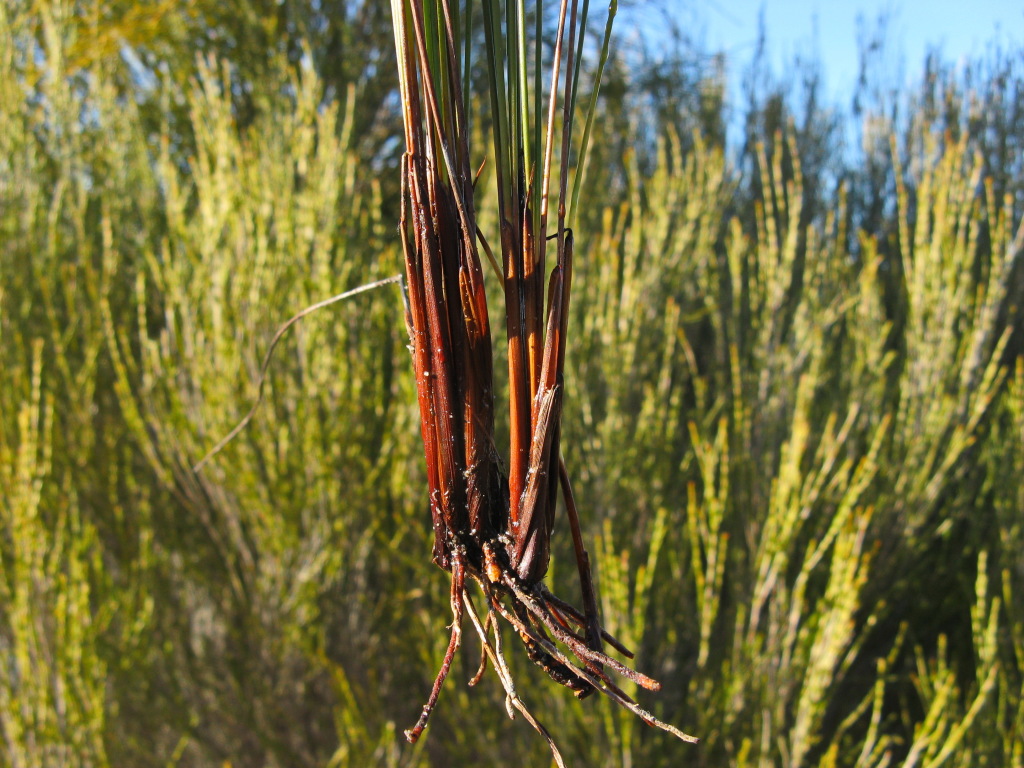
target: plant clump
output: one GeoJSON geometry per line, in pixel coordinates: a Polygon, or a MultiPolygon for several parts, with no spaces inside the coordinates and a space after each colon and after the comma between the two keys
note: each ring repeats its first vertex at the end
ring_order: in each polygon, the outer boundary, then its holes
{"type": "MultiPolygon", "coordinates": [[[[484,649],[478,682],[489,658],[506,692],[509,712],[517,708],[548,741],[559,764],[561,760],[549,734],[522,704],[502,654],[500,627],[502,618],[516,630],[532,660],[581,699],[597,690],[655,725],[687,741],[697,741],[645,711],[613,681],[612,672],[654,691],[660,684],[604,653],[605,642],[632,659],[632,654],[600,626],[596,596],[569,475],[559,447],[574,240],[569,226],[569,158],[586,23],[586,3],[560,3],[544,118],[541,70],[542,9],[538,4],[531,76],[524,3],[483,3],[500,220],[500,266],[476,221],[466,102],[473,4],[439,0],[392,0],[405,130],[401,225],[407,287],[407,318],[414,364],[434,537],[433,560],[451,574],[452,631],[446,654],[420,719],[405,735],[412,742],[423,732],[462,639],[463,616],[467,613],[484,649]],[[481,248],[502,280],[508,357],[510,442],[507,471],[495,443],[492,344],[481,248]],[[561,493],[567,512],[583,594],[581,611],[545,587],[557,500],[561,493]],[[486,608],[481,615],[466,589],[473,581],[482,589],[486,608]],[[547,274],[548,248],[555,264],[547,274]]],[[[576,162],[582,167],[590,125],[589,118],[576,162]]],[[[608,21],[601,63],[608,54],[608,21]]]]}

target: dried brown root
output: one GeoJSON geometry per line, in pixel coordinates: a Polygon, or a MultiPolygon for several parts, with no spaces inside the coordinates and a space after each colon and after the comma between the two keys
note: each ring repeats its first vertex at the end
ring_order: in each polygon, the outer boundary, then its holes
{"type": "MultiPolygon", "coordinates": [[[[688,743],[697,743],[699,738],[692,736],[661,720],[642,708],[612,680],[604,670],[605,665],[618,674],[649,690],[659,690],[661,683],[626,666],[619,661],[589,647],[580,636],[565,629],[553,612],[552,608],[572,617],[573,613],[561,600],[551,601],[552,595],[542,586],[532,588],[522,585],[514,574],[506,572],[496,586],[509,595],[513,603],[529,612],[533,620],[525,620],[520,611],[510,610],[492,593],[492,604],[516,629],[524,639],[537,646],[544,655],[556,663],[559,669],[568,671],[581,681],[635,714],[650,726],[658,728],[688,743]],[[574,662],[546,634],[545,630],[571,651],[581,664],[574,662]]],[[[583,617],[579,615],[579,623],[583,624],[583,617]]]]}
{"type": "MultiPolygon", "coordinates": [[[[479,666],[477,671],[467,684],[472,687],[478,684],[486,671],[488,656],[486,647],[482,645],[479,666]]],[[[493,610],[489,610],[484,621],[484,635],[487,631],[490,628],[494,619],[494,614],[493,610]]]]}
{"type": "MultiPolygon", "coordinates": [[[[596,690],[638,716],[647,724],[665,731],[687,743],[698,743],[700,738],[685,733],[674,726],[658,719],[654,715],[640,707],[633,699],[620,688],[601,670],[592,666],[587,660],[580,658],[584,663],[584,667],[575,663],[550,640],[526,627],[534,640],[550,655],[591,685],[596,690]]],[[[587,657],[604,657],[599,660],[605,663],[609,660],[606,656],[590,651],[587,657]]],[[[657,685],[657,681],[630,670],[633,674],[657,685]]]]}
{"type": "MultiPolygon", "coordinates": [[[[522,582],[512,569],[489,556],[481,572],[466,563],[462,555],[456,555],[452,564],[451,604],[453,619],[451,640],[429,698],[415,727],[405,732],[409,742],[415,742],[426,726],[461,641],[461,622],[464,610],[470,617],[481,643],[481,664],[468,684],[475,685],[483,677],[489,659],[506,693],[506,709],[512,719],[517,710],[547,742],[557,765],[564,764],[550,733],[529,711],[517,694],[513,678],[504,658],[498,616],[503,617],[519,634],[531,660],[543,668],[553,680],[570,689],[581,699],[596,691],[637,715],[647,724],[660,729],[687,743],[697,743],[698,739],[655,717],[618,686],[609,673],[617,674],[648,690],[659,691],[660,683],[600,651],[571,625],[591,636],[599,633],[601,638],[630,658],[633,654],[596,622],[594,614],[587,615],[552,594],[543,584],[529,585],[522,582]],[[467,575],[478,583],[487,600],[488,610],[485,620],[481,619],[466,590],[467,575]],[[571,658],[562,646],[576,658],[571,658]]],[[[484,551],[494,551],[488,545],[484,551]]]]}
{"type": "MultiPolygon", "coordinates": [[[[481,622],[471,599],[467,593],[463,592],[463,599],[467,612],[480,638],[484,653],[490,658],[506,693],[506,706],[510,719],[514,719],[514,709],[519,711],[535,730],[546,740],[556,765],[560,768],[565,768],[565,764],[553,738],[546,728],[535,718],[518,696],[511,673],[507,666],[502,651],[500,629],[497,621],[492,621],[494,636],[494,644],[489,640],[485,626],[481,622]]],[[[477,579],[484,591],[488,596],[488,602],[493,605],[486,581],[477,579]]],[[[489,620],[494,614],[494,608],[489,606],[488,615],[489,620]]]]}
{"type": "Polygon", "coordinates": [[[591,649],[577,636],[564,630],[553,617],[544,597],[544,592],[536,589],[536,594],[520,585],[514,575],[506,574],[501,583],[512,593],[556,639],[567,647],[593,672],[597,673],[596,667],[606,665],[610,667],[618,674],[649,690],[656,691],[661,687],[659,682],[627,666],[602,652],[591,649]]]}
{"type": "MultiPolygon", "coordinates": [[[[558,613],[567,617],[580,628],[587,628],[587,621],[583,614],[572,605],[566,602],[549,591],[541,584],[541,595],[551,609],[557,609],[558,613]]],[[[602,627],[600,631],[601,638],[628,659],[634,659],[634,653],[620,641],[602,627]]]]}
{"type": "Polygon", "coordinates": [[[450,641],[429,697],[415,726],[405,731],[405,737],[411,743],[415,743],[421,735],[438,700],[440,692],[447,677],[455,654],[461,644],[462,607],[465,590],[465,569],[461,556],[457,555],[453,558],[450,600],[453,618],[450,641]]]}

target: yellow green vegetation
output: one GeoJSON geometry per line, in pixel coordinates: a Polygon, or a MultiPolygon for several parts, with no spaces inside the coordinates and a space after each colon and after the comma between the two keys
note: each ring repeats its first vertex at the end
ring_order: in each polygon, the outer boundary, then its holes
{"type": "MultiPolygon", "coordinates": [[[[198,474],[191,468],[251,407],[262,357],[278,325],[304,306],[401,269],[394,111],[387,111],[391,31],[358,3],[343,13],[339,44],[295,4],[246,4],[236,16],[196,3],[155,3],[151,14],[114,4],[9,3],[0,13],[0,766],[358,766],[547,765],[551,755],[525,722],[508,723],[498,682],[464,685],[477,669],[474,646],[458,657],[429,729],[415,746],[403,741],[447,645],[448,577],[434,566],[416,396],[400,294],[394,285],[307,316],[280,343],[257,418],[198,474]],[[323,63],[331,43],[363,58],[323,63]],[[380,31],[380,60],[364,54],[374,37],[360,29],[380,31]]],[[[623,687],[656,715],[702,738],[700,746],[682,744],[601,700],[574,701],[525,659],[509,654],[520,695],[556,737],[569,766],[1015,765],[1024,761],[1024,342],[1019,307],[1024,285],[1020,137],[976,112],[952,83],[943,104],[962,104],[962,119],[910,98],[906,119],[865,149],[864,175],[828,191],[804,160],[803,130],[787,119],[753,134],[745,165],[728,160],[710,119],[695,131],[667,117],[651,125],[617,90],[630,74],[613,56],[609,94],[592,129],[590,163],[574,221],[575,257],[562,435],[609,631],[638,652],[637,667],[664,684],[657,696],[623,687]]],[[[578,590],[568,531],[557,517],[549,578],[561,594],[578,590]]],[[[478,186],[480,227],[495,232],[494,173],[487,165],[478,186]]],[[[486,130],[486,103],[472,124],[486,130]]]]}

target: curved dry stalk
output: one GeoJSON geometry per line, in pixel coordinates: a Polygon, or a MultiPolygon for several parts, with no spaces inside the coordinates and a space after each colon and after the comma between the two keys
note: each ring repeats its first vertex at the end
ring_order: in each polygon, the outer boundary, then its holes
{"type": "Polygon", "coordinates": [[[395,275],[390,277],[362,285],[311,305],[298,312],[281,325],[273,336],[261,365],[257,389],[257,397],[250,409],[234,428],[212,448],[192,467],[192,471],[198,473],[211,459],[225,448],[249,423],[263,400],[264,386],[273,353],[278,343],[287,331],[300,320],[318,310],[351,297],[393,283],[401,283],[402,275],[395,275]]]}

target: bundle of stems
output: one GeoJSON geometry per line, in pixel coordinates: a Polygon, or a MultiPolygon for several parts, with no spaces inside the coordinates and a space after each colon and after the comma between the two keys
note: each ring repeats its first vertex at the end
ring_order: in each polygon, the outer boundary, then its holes
{"type": "MultiPolygon", "coordinates": [[[[414,742],[424,730],[460,643],[464,610],[484,646],[478,681],[490,659],[506,691],[509,714],[516,707],[548,741],[559,765],[562,761],[548,733],[522,704],[502,655],[500,618],[514,626],[532,660],[581,698],[597,690],[683,740],[696,741],[643,710],[611,679],[606,668],[654,691],[660,684],[603,653],[604,641],[632,659],[631,653],[601,628],[592,577],[569,478],[560,450],[560,429],[574,237],[567,224],[578,195],[596,96],[594,86],[570,195],[569,162],[588,2],[561,0],[547,87],[542,76],[543,7],[532,8],[534,38],[528,47],[526,0],[482,2],[500,224],[500,265],[476,221],[466,102],[470,79],[473,0],[391,0],[405,124],[401,226],[407,285],[407,321],[411,338],[434,533],[433,560],[451,574],[452,633],[445,657],[419,721],[405,735],[414,742]],[[506,468],[495,444],[491,333],[480,248],[503,281],[509,379],[510,444],[506,468]],[[553,595],[544,584],[559,491],[564,500],[582,587],[582,610],[553,595]],[[487,605],[483,620],[466,589],[470,582],[478,583],[487,605]],[[554,246],[554,264],[545,281],[549,242],[554,246]]],[[[607,58],[613,3],[601,48],[600,72],[607,58]]]]}

